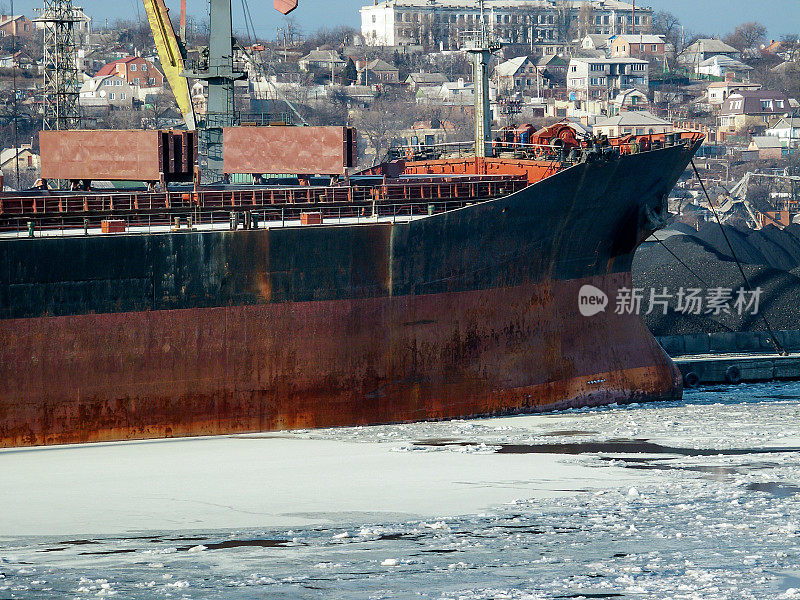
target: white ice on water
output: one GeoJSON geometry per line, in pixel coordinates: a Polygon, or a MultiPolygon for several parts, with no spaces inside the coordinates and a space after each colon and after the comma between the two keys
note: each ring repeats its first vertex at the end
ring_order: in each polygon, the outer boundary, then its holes
{"type": "Polygon", "coordinates": [[[180,440],[0,451],[0,598],[284,598],[426,598],[462,600],[603,597],[671,599],[800,598],[800,384],[766,384],[692,392],[684,402],[480,420],[180,440]],[[620,440],[654,443],[627,452],[601,444],[590,454],[571,454],[580,443],[608,444],[620,440]],[[543,454],[541,444],[560,445],[543,454]]]}

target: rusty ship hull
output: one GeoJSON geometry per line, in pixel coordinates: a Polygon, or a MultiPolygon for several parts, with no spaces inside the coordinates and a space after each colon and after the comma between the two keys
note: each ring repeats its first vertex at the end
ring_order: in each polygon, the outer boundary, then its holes
{"type": "Polygon", "coordinates": [[[0,240],[0,447],[25,446],[373,424],[540,411],[571,407],[680,398],[680,373],[637,316],[609,310],[589,318],[579,315],[578,290],[587,283],[609,293],[631,285],[631,262],[637,246],[654,230],[653,216],[665,210],[666,197],[698,147],[694,143],[575,165],[508,196],[408,222],[278,228],[265,230],[0,240]]]}

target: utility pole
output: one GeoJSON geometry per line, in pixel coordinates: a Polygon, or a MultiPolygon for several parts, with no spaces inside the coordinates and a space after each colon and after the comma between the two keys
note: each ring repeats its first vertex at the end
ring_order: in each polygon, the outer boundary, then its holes
{"type": "MultiPolygon", "coordinates": [[[[18,125],[17,71],[18,64],[17,51],[17,26],[16,22],[12,22],[12,65],[13,87],[13,114],[14,158],[16,182],[16,190],[20,192],[19,152],[18,125]]],[[[14,0],[10,1],[10,10],[12,21],[14,18],[15,11],[14,8],[14,0]]]]}

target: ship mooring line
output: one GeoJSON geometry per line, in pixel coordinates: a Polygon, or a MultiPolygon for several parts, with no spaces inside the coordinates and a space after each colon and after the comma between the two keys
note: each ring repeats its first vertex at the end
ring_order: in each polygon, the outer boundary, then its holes
{"type": "MultiPolygon", "coordinates": [[[[705,281],[690,267],[673,252],[665,243],[665,242],[656,236],[657,241],[685,268],[701,282],[704,286],[709,287],[709,284],[705,281]]],[[[735,330],[723,323],[707,316],[707,319],[723,328],[735,333],[735,330]]]]}
{"type": "MultiPolygon", "coordinates": [[[[695,174],[707,199],[708,203],[714,214],[720,229],[741,274],[744,282],[749,292],[753,293],[754,291],[744,271],[743,267],[736,254],[728,235],[724,228],[719,214],[713,203],[696,166],[694,159],[692,157],[691,164],[695,174]]],[[[761,317],[764,322],[776,348],[780,355],[789,357],[789,353],[779,341],[764,312],[762,312],[761,317]]]]}
{"type": "Polygon", "coordinates": [[[656,236],[657,241],[685,268],[700,281],[703,285],[708,286],[709,284],[705,281],[690,267],[682,260],[666,245],[664,241],[657,237],[656,236]]]}

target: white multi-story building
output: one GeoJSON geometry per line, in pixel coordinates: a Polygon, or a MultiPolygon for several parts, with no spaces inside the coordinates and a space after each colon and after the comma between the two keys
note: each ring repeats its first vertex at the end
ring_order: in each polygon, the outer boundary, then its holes
{"type": "Polygon", "coordinates": [[[567,75],[567,87],[571,99],[578,100],[612,100],[621,90],[636,89],[644,93],[648,93],[649,83],[649,63],[644,60],[629,58],[573,58],[570,62],[567,75]]]}
{"type": "MultiPolygon", "coordinates": [[[[652,8],[634,7],[631,3],[614,0],[580,0],[565,3],[554,0],[485,0],[485,18],[496,36],[501,42],[530,45],[534,52],[547,53],[545,48],[557,48],[582,33],[611,36],[635,31],[644,34],[652,32],[652,8]]],[[[361,7],[362,35],[369,46],[406,46],[413,45],[448,50],[460,48],[463,35],[480,28],[480,9],[478,0],[374,0],[374,4],[361,7]]]]}

